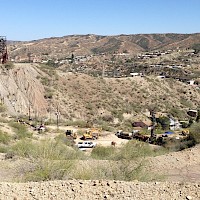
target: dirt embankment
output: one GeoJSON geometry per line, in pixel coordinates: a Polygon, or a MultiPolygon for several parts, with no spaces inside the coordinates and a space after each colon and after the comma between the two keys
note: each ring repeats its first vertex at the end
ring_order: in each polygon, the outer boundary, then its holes
{"type": "Polygon", "coordinates": [[[32,183],[34,182],[26,183],[0,183],[0,199],[14,200],[29,200],[33,199],[54,200],[65,200],[71,199],[76,200],[95,199],[99,200],[106,199],[118,200],[123,199],[142,200],[144,199],[159,200],[186,199],[200,199],[200,184],[194,183],[181,183],[159,182],[144,183],[138,182],[109,181],[100,181],[102,180],[94,181],[89,180],[87,181],[79,181],[72,180],[68,181],[56,181],[50,182],[32,183]]]}

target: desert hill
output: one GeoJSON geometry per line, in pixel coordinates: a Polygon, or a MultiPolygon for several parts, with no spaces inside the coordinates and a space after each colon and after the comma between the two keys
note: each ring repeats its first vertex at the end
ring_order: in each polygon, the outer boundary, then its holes
{"type": "Polygon", "coordinates": [[[94,77],[86,74],[80,73],[65,72],[61,70],[46,66],[32,63],[15,63],[11,69],[7,69],[2,66],[0,75],[1,101],[11,115],[31,115],[32,118],[37,117],[40,119],[56,119],[57,111],[61,120],[65,121],[70,120],[77,120],[90,121],[94,123],[111,122],[121,122],[129,118],[136,119],[142,117],[141,113],[145,113],[148,108],[155,105],[159,111],[171,114],[176,117],[183,119],[187,116],[186,113],[188,109],[197,108],[199,104],[200,95],[198,87],[173,79],[162,79],[155,76],[137,77],[111,78],[94,77]]]}
{"type": "Polygon", "coordinates": [[[86,35],[72,35],[60,37],[47,38],[43,39],[23,42],[9,42],[8,48],[10,53],[10,58],[15,59],[19,57],[23,58],[24,57],[36,56],[41,58],[45,60],[46,58],[57,59],[61,59],[65,58],[69,56],[73,53],[76,55],[87,55],[103,53],[112,53],[117,52],[121,53],[123,52],[127,52],[131,54],[135,54],[146,51],[161,50],[166,49],[189,48],[200,41],[200,33],[192,34],[177,34],[169,33],[167,34],[146,34],[126,35],[106,36],[94,35],[90,34],[86,35]]]}

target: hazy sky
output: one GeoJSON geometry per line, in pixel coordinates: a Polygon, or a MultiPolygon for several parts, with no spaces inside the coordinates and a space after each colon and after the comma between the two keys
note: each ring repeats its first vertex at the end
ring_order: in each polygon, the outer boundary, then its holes
{"type": "Polygon", "coordinates": [[[0,0],[0,5],[1,9],[0,14],[1,23],[0,32],[0,36],[7,36],[7,40],[33,40],[51,37],[57,37],[75,34],[87,34],[110,35],[127,34],[150,33],[195,33],[200,32],[200,0],[0,0]]]}

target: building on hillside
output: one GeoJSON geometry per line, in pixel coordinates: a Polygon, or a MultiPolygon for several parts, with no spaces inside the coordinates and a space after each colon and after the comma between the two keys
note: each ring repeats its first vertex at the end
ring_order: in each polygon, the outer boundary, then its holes
{"type": "Polygon", "coordinates": [[[181,128],[181,125],[179,121],[178,120],[173,118],[169,118],[170,122],[170,130],[177,130],[181,128]]]}
{"type": "Polygon", "coordinates": [[[194,80],[190,80],[186,82],[190,85],[194,85],[195,83],[195,81],[194,80]]]}
{"type": "Polygon", "coordinates": [[[188,111],[187,114],[192,117],[197,117],[198,111],[196,110],[192,110],[192,109],[188,111]]]}
{"type": "Polygon", "coordinates": [[[144,74],[140,73],[134,72],[136,73],[130,73],[131,77],[140,76],[144,76],[142,75],[144,74]]]}
{"type": "Polygon", "coordinates": [[[137,127],[144,128],[148,129],[149,126],[145,123],[141,121],[137,121],[139,122],[133,122],[132,125],[133,127],[137,127]]]}

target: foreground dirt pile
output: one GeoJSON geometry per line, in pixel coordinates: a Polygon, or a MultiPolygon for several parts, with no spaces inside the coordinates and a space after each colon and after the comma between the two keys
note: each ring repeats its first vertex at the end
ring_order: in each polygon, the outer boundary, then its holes
{"type": "Polygon", "coordinates": [[[42,199],[53,200],[57,199],[62,200],[71,199],[75,200],[94,199],[132,199],[149,199],[158,200],[162,199],[166,200],[179,199],[200,199],[200,183],[189,183],[155,182],[146,183],[142,182],[133,182],[111,181],[100,181],[102,180],[94,181],[89,180],[87,181],[79,181],[72,180],[68,181],[58,181],[35,183],[36,182],[22,183],[0,183],[0,199],[15,200],[19,200],[42,199]]]}

